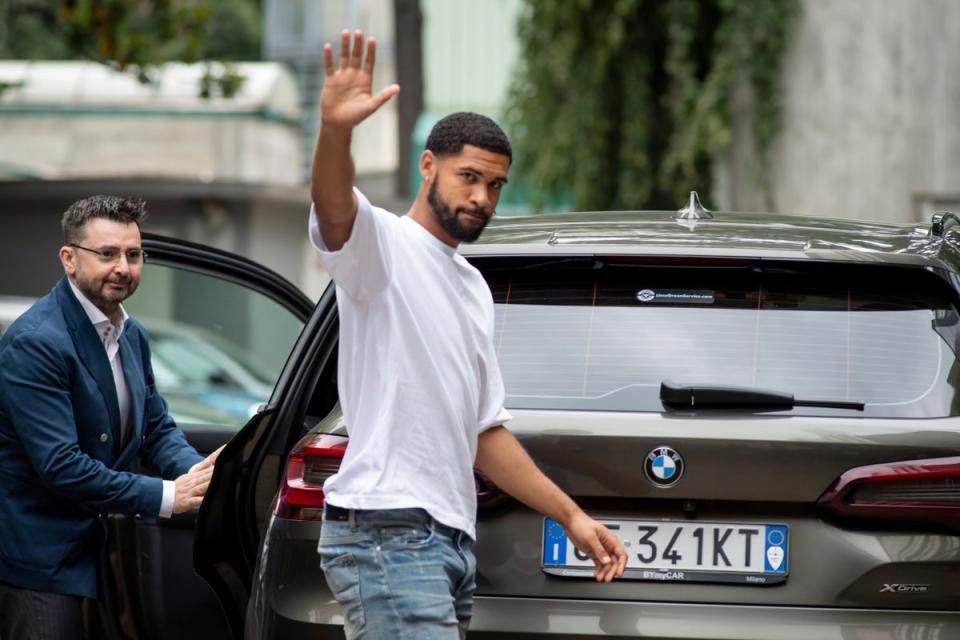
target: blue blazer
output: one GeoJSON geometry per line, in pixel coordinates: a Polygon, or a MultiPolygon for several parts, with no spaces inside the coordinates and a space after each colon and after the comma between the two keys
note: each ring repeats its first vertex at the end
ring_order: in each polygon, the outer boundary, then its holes
{"type": "Polygon", "coordinates": [[[166,404],[155,388],[146,329],[132,318],[127,321],[120,339],[120,353],[131,400],[131,430],[127,442],[120,444],[120,417],[112,371],[103,344],[65,278],[16,321],[0,339],[0,581],[32,590],[96,597],[98,592],[97,570],[99,546],[103,543],[99,514],[116,513],[154,517],[160,512],[162,479],[124,471],[137,455],[164,478],[173,480],[203,458],[190,446],[167,412],[166,404]]]}

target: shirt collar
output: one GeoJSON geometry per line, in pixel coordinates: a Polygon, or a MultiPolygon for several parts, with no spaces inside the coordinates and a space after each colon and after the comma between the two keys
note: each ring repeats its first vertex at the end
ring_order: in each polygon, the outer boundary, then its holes
{"type": "MultiPolygon", "coordinates": [[[[76,298],[77,298],[91,323],[96,326],[106,322],[112,324],[109,318],[81,292],[71,279],[68,278],[68,282],[76,298]]],[[[117,338],[122,332],[123,328],[129,316],[121,303],[120,308],[122,316],[120,325],[117,328],[117,338]]]]}

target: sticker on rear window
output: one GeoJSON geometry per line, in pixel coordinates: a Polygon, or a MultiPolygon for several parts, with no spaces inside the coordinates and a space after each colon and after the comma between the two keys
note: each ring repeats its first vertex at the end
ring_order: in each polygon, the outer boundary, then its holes
{"type": "Polygon", "coordinates": [[[712,304],[715,300],[714,292],[710,290],[673,290],[651,289],[642,289],[636,293],[637,300],[643,303],[689,304],[712,304]]]}

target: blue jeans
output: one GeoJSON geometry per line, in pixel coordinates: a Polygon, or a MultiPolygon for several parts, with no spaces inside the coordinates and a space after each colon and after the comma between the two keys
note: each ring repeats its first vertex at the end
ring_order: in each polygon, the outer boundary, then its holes
{"type": "Polygon", "coordinates": [[[476,561],[472,551],[472,540],[463,532],[438,523],[423,509],[351,510],[349,521],[336,521],[324,519],[318,548],[327,584],[343,610],[345,634],[349,640],[463,640],[472,615],[472,601],[475,588],[476,561]]]}

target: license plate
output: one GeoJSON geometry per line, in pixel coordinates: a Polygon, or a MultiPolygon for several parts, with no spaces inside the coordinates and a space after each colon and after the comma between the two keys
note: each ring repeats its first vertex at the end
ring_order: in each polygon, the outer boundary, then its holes
{"type": "MultiPolygon", "coordinates": [[[[777,524],[756,524],[685,521],[655,521],[620,519],[598,519],[623,540],[628,558],[623,578],[639,580],[681,582],[711,582],[766,585],[784,582],[789,571],[788,526],[777,524]]],[[[554,575],[577,577],[592,577],[594,564],[587,556],[575,548],[559,524],[547,517],[544,522],[542,563],[544,572],[554,575]]]]}

